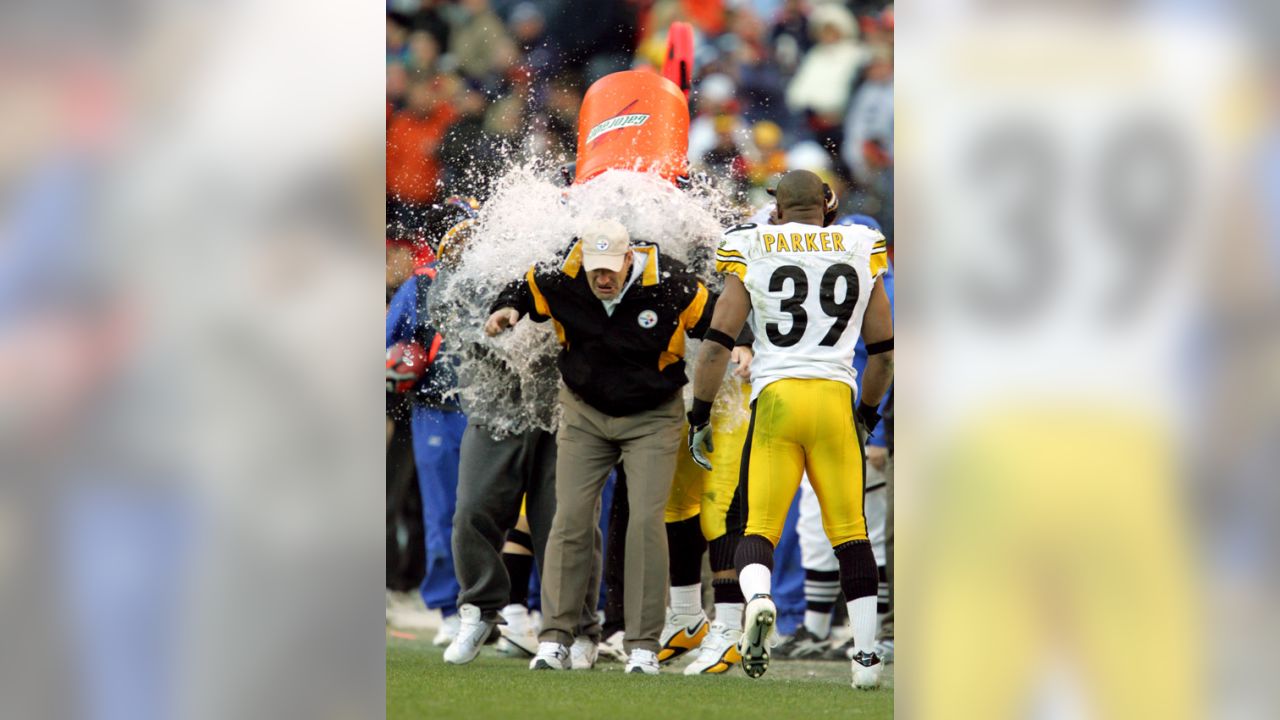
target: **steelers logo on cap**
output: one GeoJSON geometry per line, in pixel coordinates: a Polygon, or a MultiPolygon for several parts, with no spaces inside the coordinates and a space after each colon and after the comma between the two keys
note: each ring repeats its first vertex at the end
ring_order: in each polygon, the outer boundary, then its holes
{"type": "Polygon", "coordinates": [[[602,238],[597,241],[595,246],[598,251],[604,251],[608,250],[609,246],[609,240],[602,238]]]}
{"type": "Polygon", "coordinates": [[[657,322],[657,316],[655,312],[651,310],[644,310],[638,315],[637,322],[643,328],[648,329],[654,327],[657,322]]]}

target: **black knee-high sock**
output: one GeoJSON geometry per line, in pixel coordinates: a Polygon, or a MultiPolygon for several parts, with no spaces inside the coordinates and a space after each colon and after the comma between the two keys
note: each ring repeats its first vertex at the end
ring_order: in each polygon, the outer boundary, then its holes
{"type": "Polygon", "coordinates": [[[666,524],[666,531],[669,549],[669,573],[671,586],[678,587],[701,584],[702,556],[708,546],[701,529],[700,516],[696,515],[694,517],[681,521],[666,524]]]}
{"type": "Polygon", "coordinates": [[[747,535],[739,541],[735,555],[735,562],[736,568],[740,574],[745,567],[752,564],[760,564],[772,571],[773,565],[774,546],[769,540],[762,536],[756,535],[747,535]]]}
{"type": "MultiPolygon", "coordinates": [[[[717,574],[729,570],[735,570],[735,552],[741,537],[739,533],[731,531],[709,542],[710,558],[710,563],[712,571],[717,574]]],[[[746,602],[736,577],[730,578],[717,577],[713,579],[714,603],[719,604],[740,604],[746,602]]]]}
{"type": "MultiPolygon", "coordinates": [[[[534,560],[532,554],[526,554],[503,552],[503,560],[510,582],[510,591],[509,604],[527,605],[530,579],[534,560]]],[[[523,547],[531,552],[532,544],[529,534],[513,529],[508,532],[506,541],[523,547]]]]}
{"type": "Polygon", "coordinates": [[[740,586],[736,578],[717,578],[713,580],[714,604],[728,604],[732,603],[739,604],[746,603],[740,586]]]}
{"type": "Polygon", "coordinates": [[[726,532],[725,534],[709,542],[710,558],[710,565],[713,573],[717,573],[735,569],[735,553],[741,535],[733,532],[726,532]]]}
{"type": "Polygon", "coordinates": [[[844,543],[834,548],[835,554],[840,566],[840,578],[841,586],[847,601],[869,596],[876,596],[878,591],[879,573],[870,543],[866,540],[856,540],[844,543]]]}

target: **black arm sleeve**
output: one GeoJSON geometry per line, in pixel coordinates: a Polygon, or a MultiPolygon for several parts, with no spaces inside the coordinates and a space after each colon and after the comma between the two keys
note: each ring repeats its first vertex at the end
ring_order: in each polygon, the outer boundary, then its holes
{"type": "Polygon", "coordinates": [[[544,321],[548,319],[545,315],[540,314],[536,310],[532,291],[525,277],[511,282],[505,286],[489,309],[490,314],[502,308],[514,308],[523,316],[527,315],[536,321],[544,321]]]}

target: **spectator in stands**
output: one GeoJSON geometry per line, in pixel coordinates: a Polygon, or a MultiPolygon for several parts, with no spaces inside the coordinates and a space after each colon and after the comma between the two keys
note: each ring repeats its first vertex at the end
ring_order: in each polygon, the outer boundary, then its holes
{"type": "Polygon", "coordinates": [[[891,48],[881,46],[873,50],[871,60],[861,81],[854,90],[844,127],[843,159],[851,170],[855,179],[864,185],[876,185],[892,165],[894,124],[893,91],[893,60],[891,48]]]}
{"type": "Polygon", "coordinates": [[[752,133],[756,151],[756,158],[748,165],[748,177],[753,186],[764,187],[769,180],[783,173],[788,169],[786,153],[782,148],[783,133],[781,128],[776,124],[767,120],[761,120],[753,126],[752,133]]]}
{"type": "Polygon", "coordinates": [[[458,116],[445,134],[439,149],[439,157],[443,166],[446,185],[458,193],[483,199],[487,196],[488,186],[498,173],[503,159],[501,144],[495,142],[485,131],[485,116],[486,104],[484,96],[475,88],[463,88],[454,103],[458,116]]]}
{"type": "Polygon", "coordinates": [[[740,193],[745,191],[749,183],[747,173],[748,161],[739,145],[737,134],[746,132],[744,125],[735,115],[717,115],[714,121],[716,136],[715,145],[703,155],[699,162],[701,166],[730,181],[733,190],[740,193]]]}
{"type": "Polygon", "coordinates": [[[403,18],[398,16],[388,15],[386,29],[386,57],[388,64],[395,62],[403,62],[407,53],[407,42],[409,30],[403,18]]]}
{"type": "Polygon", "coordinates": [[[411,74],[414,79],[426,79],[435,71],[435,65],[440,53],[439,45],[432,35],[424,31],[416,31],[409,35],[406,57],[406,68],[411,74]]]}
{"type": "Polygon", "coordinates": [[[458,4],[458,20],[453,23],[451,30],[449,52],[453,56],[457,69],[464,77],[479,80],[494,77],[504,65],[509,66],[515,58],[515,46],[500,18],[489,7],[488,0],[462,0],[458,4]]]}
{"type": "Polygon", "coordinates": [[[397,61],[388,63],[386,72],[387,82],[388,124],[392,113],[403,109],[409,85],[408,75],[403,62],[397,61]]]}
{"type": "Polygon", "coordinates": [[[698,84],[694,96],[696,103],[697,113],[690,125],[688,150],[690,159],[696,164],[704,162],[707,155],[721,143],[721,136],[726,123],[722,118],[727,118],[730,126],[727,131],[733,136],[734,145],[741,147],[748,145],[750,130],[738,117],[739,105],[736,96],[736,86],[733,80],[726,75],[717,73],[705,76],[698,84]]]}
{"type": "Polygon", "coordinates": [[[750,12],[739,12],[734,19],[733,32],[738,41],[727,52],[725,72],[736,81],[738,89],[736,96],[742,107],[742,116],[749,121],[769,120],[784,128],[791,127],[791,120],[784,101],[786,81],[766,40],[766,25],[750,12]]]}
{"type": "Polygon", "coordinates": [[[440,169],[436,154],[445,131],[453,121],[455,113],[447,102],[442,102],[441,94],[448,84],[438,81],[434,83],[416,82],[409,89],[405,109],[393,115],[387,131],[386,160],[386,178],[388,197],[388,221],[414,227],[424,224],[423,214],[437,195],[437,185],[440,178],[440,169]]]}
{"type": "Polygon", "coordinates": [[[531,74],[548,79],[559,63],[560,53],[552,38],[547,33],[545,16],[535,3],[526,1],[514,7],[510,15],[508,27],[518,49],[523,56],[522,64],[531,74]]]}
{"type": "Polygon", "coordinates": [[[804,0],[787,0],[781,9],[777,14],[770,33],[775,57],[783,73],[788,76],[794,73],[801,59],[811,46],[806,4],[804,0]]]}
{"type": "Polygon", "coordinates": [[[805,117],[816,139],[834,155],[834,150],[839,147],[843,122],[849,99],[849,93],[857,73],[866,58],[866,51],[857,41],[857,28],[854,17],[842,6],[827,4],[814,9],[809,18],[809,28],[817,43],[805,56],[787,90],[786,103],[791,111],[805,117]]]}

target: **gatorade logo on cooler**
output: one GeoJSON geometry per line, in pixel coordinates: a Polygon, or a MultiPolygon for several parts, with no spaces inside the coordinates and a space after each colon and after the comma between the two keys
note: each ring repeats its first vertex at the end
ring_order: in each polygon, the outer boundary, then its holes
{"type": "Polygon", "coordinates": [[[586,142],[590,144],[603,135],[622,128],[640,126],[646,123],[650,119],[650,114],[627,114],[625,115],[618,115],[605,120],[595,126],[589,131],[586,142]]]}

